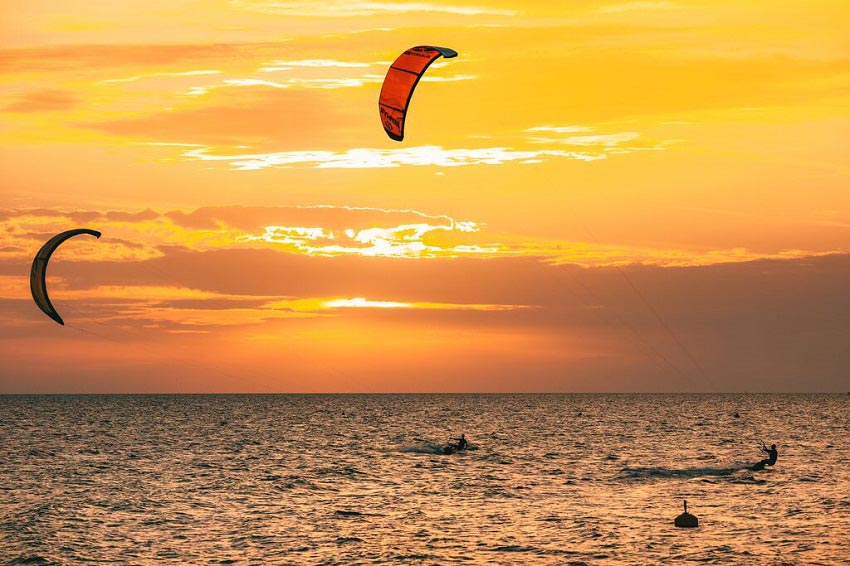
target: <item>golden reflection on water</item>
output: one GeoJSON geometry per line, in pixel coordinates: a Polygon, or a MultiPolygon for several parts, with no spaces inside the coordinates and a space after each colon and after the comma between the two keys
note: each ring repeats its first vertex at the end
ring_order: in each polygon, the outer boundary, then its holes
{"type": "Polygon", "coordinates": [[[315,396],[180,396],[0,397],[0,544],[7,559],[29,564],[72,564],[84,561],[147,564],[489,563],[508,564],[608,564],[669,562],[837,564],[850,555],[850,498],[849,397],[832,395],[645,395],[319,395],[315,396]],[[757,474],[744,468],[760,459],[756,439],[779,445],[777,466],[757,474]],[[448,456],[436,454],[451,433],[466,432],[475,449],[448,456]],[[672,524],[685,498],[701,525],[695,530],[676,529],[672,524]]]}

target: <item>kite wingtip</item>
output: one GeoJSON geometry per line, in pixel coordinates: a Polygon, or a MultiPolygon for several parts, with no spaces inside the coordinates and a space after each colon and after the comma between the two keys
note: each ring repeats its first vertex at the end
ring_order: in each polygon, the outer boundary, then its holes
{"type": "Polygon", "coordinates": [[[445,58],[454,58],[458,56],[458,52],[450,48],[442,47],[435,47],[433,48],[440,52],[441,55],[445,58]]]}

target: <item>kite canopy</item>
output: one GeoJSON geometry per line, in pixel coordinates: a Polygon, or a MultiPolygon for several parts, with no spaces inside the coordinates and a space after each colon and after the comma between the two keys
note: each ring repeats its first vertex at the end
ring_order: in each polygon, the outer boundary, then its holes
{"type": "Polygon", "coordinates": [[[420,79],[429,66],[439,57],[453,58],[458,55],[456,51],[448,48],[429,46],[416,46],[407,50],[398,57],[390,67],[384,80],[379,99],[379,112],[382,123],[386,132],[391,139],[398,141],[402,141],[404,137],[404,124],[411,97],[420,79]]]}
{"type": "Polygon", "coordinates": [[[74,229],[57,234],[45,243],[37,253],[32,263],[30,283],[32,296],[37,306],[52,319],[61,325],[64,325],[64,321],[53,306],[49,298],[46,287],[46,270],[49,259],[56,249],[69,238],[82,234],[87,234],[100,238],[101,232],[89,229],[74,229]]]}

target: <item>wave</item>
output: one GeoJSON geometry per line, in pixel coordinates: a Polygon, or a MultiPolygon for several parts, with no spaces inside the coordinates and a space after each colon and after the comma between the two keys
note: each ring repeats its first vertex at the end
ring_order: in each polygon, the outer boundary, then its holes
{"type": "Polygon", "coordinates": [[[325,467],[317,469],[315,473],[320,476],[331,476],[335,475],[342,476],[358,476],[367,475],[366,473],[350,466],[341,466],[337,467],[325,467]]]}
{"type": "Polygon", "coordinates": [[[444,454],[444,444],[437,445],[429,443],[423,443],[423,444],[408,446],[403,446],[398,449],[399,452],[405,453],[434,454],[440,455],[444,454]]]}
{"type": "Polygon", "coordinates": [[[363,513],[358,511],[348,510],[341,510],[339,509],[335,511],[335,514],[341,516],[361,516],[365,514],[363,513]]]}
{"type": "Polygon", "coordinates": [[[37,555],[35,556],[20,556],[16,558],[10,562],[10,566],[46,566],[52,564],[59,564],[37,555]]]}
{"type": "Polygon", "coordinates": [[[625,467],[621,472],[621,476],[632,479],[651,478],[672,478],[679,477],[690,478],[708,476],[730,476],[741,471],[748,470],[748,466],[741,464],[732,467],[716,468],[702,467],[678,469],[673,469],[660,467],[654,468],[649,467],[645,468],[633,468],[625,467]]]}
{"type": "MultiPolygon", "coordinates": [[[[440,455],[444,455],[446,444],[435,444],[428,442],[424,442],[420,444],[407,446],[402,446],[397,449],[398,452],[407,453],[429,454],[440,455]]],[[[478,446],[474,444],[470,443],[465,451],[471,451],[478,450],[478,446]]]]}

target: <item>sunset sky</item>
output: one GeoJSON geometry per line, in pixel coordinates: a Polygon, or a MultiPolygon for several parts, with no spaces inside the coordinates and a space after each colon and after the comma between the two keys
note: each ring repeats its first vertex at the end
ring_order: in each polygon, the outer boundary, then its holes
{"type": "Polygon", "coordinates": [[[442,1],[107,0],[6,2],[0,8],[0,392],[743,391],[849,391],[850,384],[850,3],[838,1],[442,1]],[[432,65],[413,97],[402,144],[383,132],[376,105],[381,82],[392,59],[412,45],[446,45],[460,54],[432,65]],[[37,309],[29,295],[29,266],[38,247],[58,231],[79,227],[100,230],[102,239],[79,236],[62,245],[47,270],[51,296],[67,327],[57,325],[37,309]]]}

